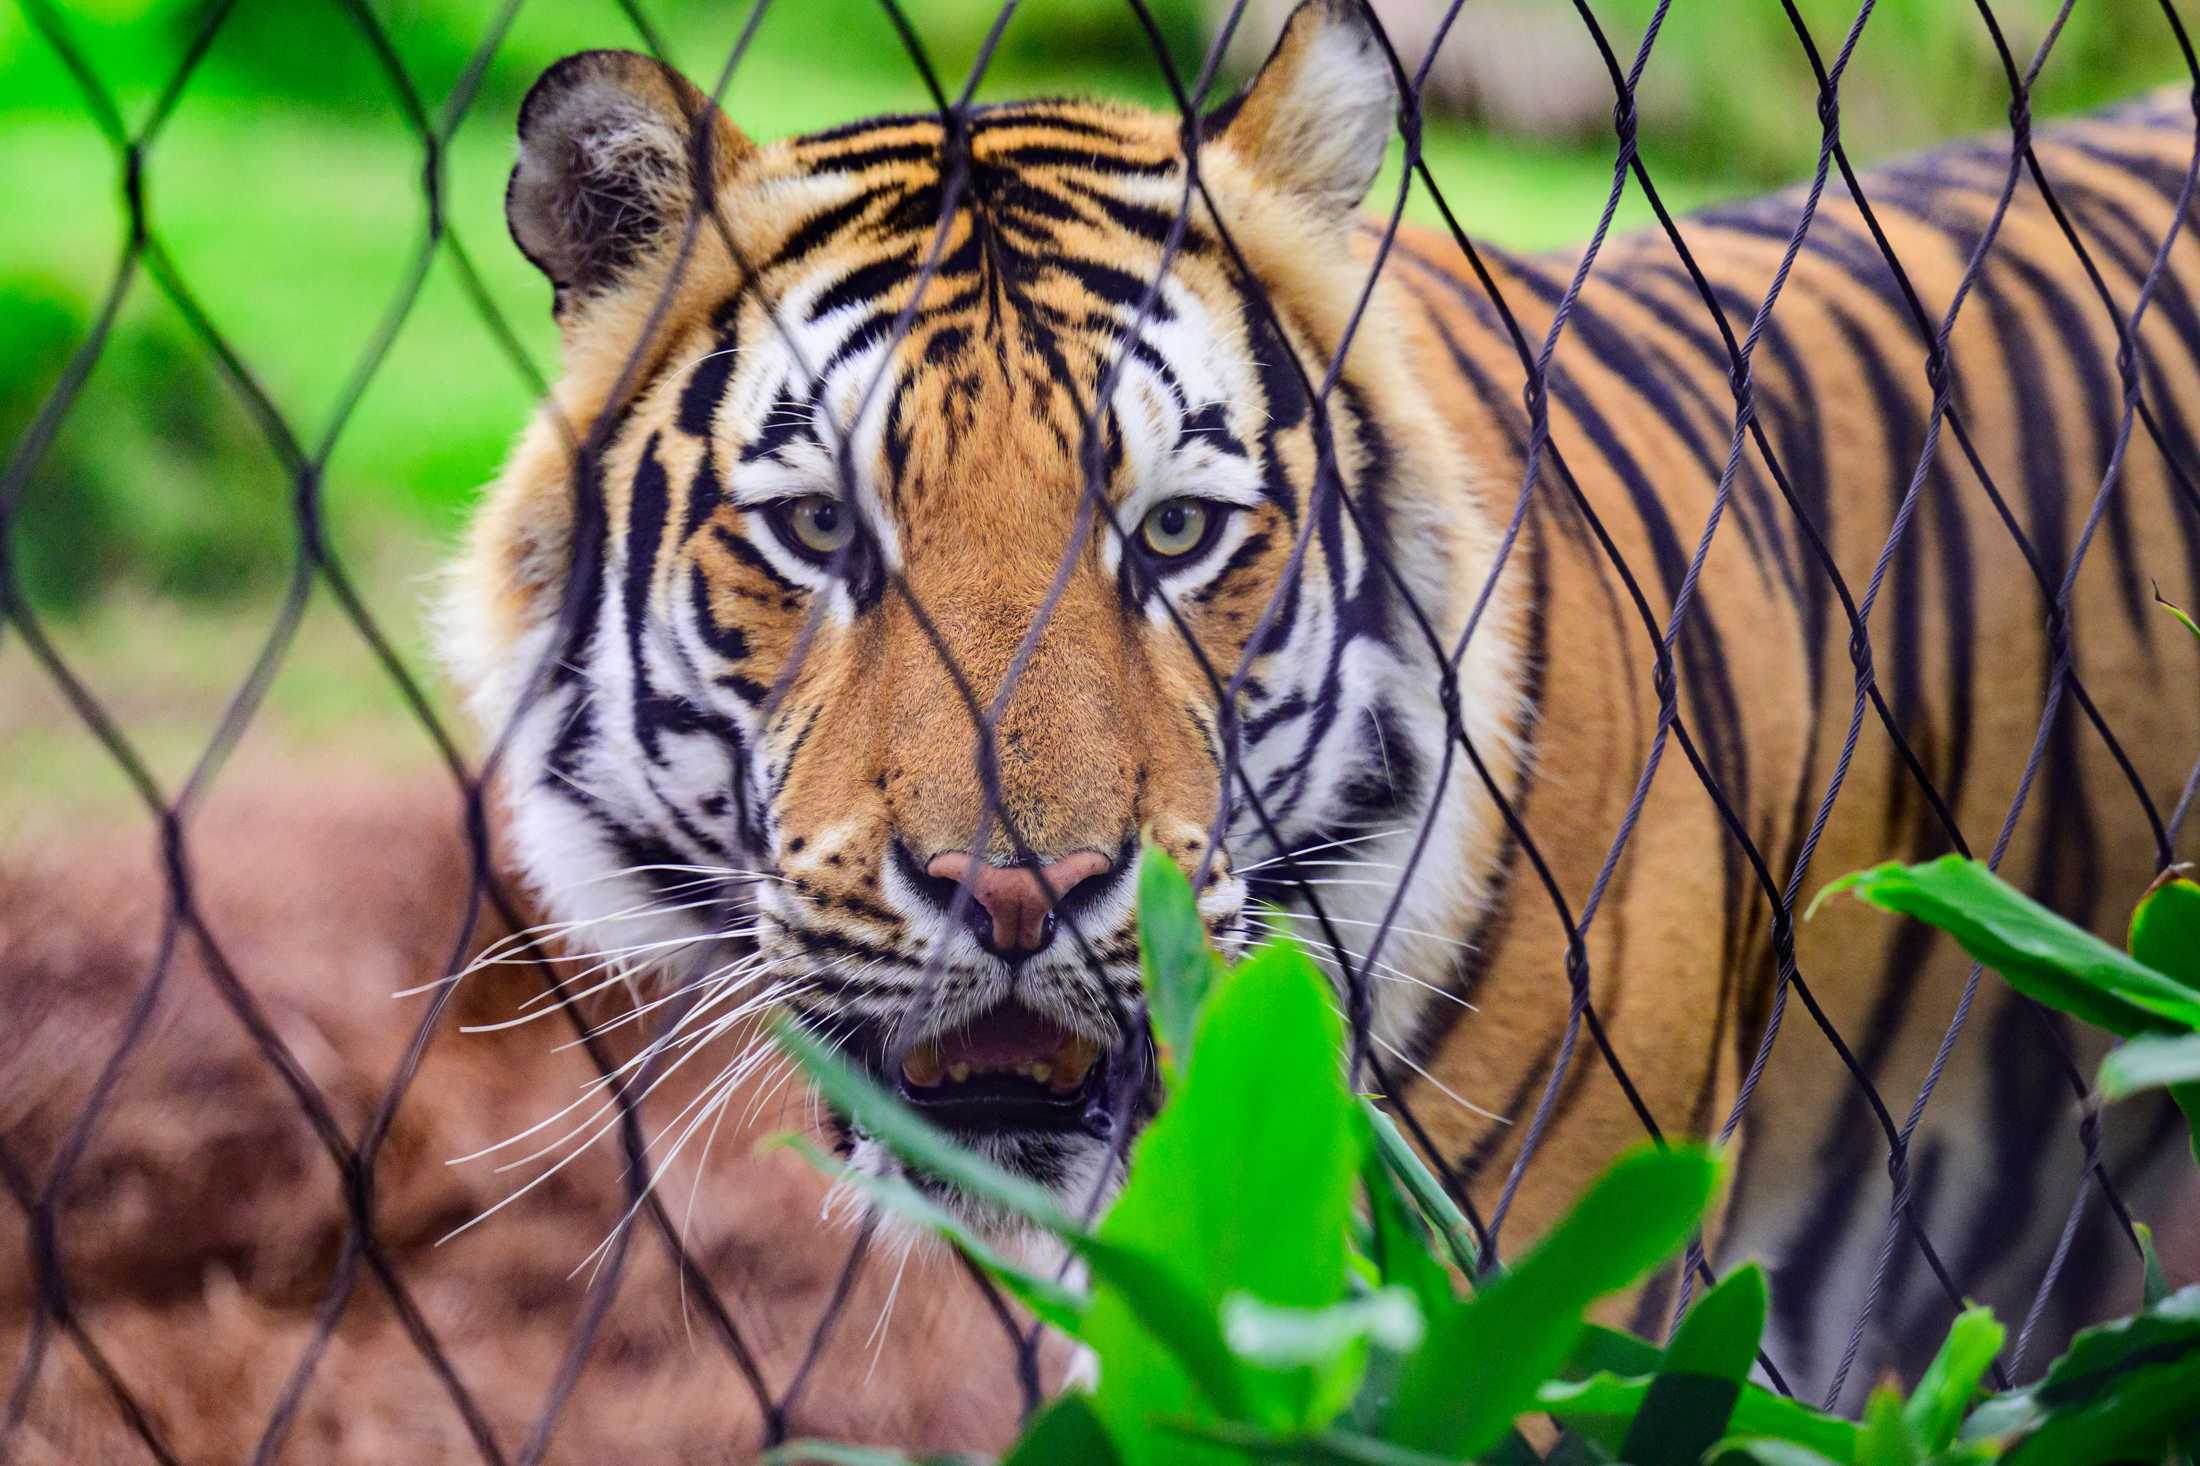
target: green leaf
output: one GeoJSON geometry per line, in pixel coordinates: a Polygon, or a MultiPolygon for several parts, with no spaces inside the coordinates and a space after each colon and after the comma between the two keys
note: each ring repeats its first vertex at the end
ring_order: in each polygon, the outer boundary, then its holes
{"type": "Polygon", "coordinates": [[[2165,1272],[2154,1244],[2152,1230],[2147,1224],[2135,1222],[2134,1229],[2142,1257],[2142,1308],[2151,1309],[2160,1304],[2170,1292],[2165,1272]]]}
{"type": "MultiPolygon", "coordinates": [[[[1296,947],[1273,943],[1225,975],[1201,1012],[1193,1049],[1175,1092],[1133,1147],[1125,1189],[1099,1228],[1098,1241],[1118,1253],[1139,1256],[1177,1285],[1186,1308],[1200,1309],[1211,1331],[1223,1297],[1238,1292],[1271,1304],[1316,1308],[1339,1302],[1347,1291],[1347,1242],[1364,1133],[1342,1075],[1342,1026],[1328,982],[1296,947]]],[[[1157,1433],[1159,1420],[1225,1417],[1282,1429],[1312,1425],[1316,1407],[1331,1405],[1308,1370],[1272,1371],[1232,1364],[1241,1398],[1232,1403],[1194,1385],[1187,1359],[1154,1349],[1152,1329],[1121,1290],[1098,1276],[1083,1330],[1101,1365],[1095,1406],[1128,1464],[1225,1459],[1157,1433]]]]}
{"type": "Polygon", "coordinates": [[[2142,1035],[2130,1039],[2104,1057],[2095,1084],[2104,1098],[2114,1101],[2146,1089],[2168,1087],[2200,1081],[2200,1034],[2178,1035],[2142,1035]]]}
{"type": "Polygon", "coordinates": [[[1640,1375],[1632,1383],[1634,1391],[1619,1414],[1599,1424],[1605,1428],[1598,1434],[1584,1435],[1570,1432],[1558,1443],[1557,1452],[1547,1458],[1530,1450],[1517,1432],[1485,1458],[1494,1466],[1553,1466],[1566,1461],[1609,1462],[1639,1409],[1653,1375],[1664,1357],[1660,1348],[1629,1333],[1592,1323],[1584,1325],[1556,1381],[1545,1382],[1544,1390],[1565,1387],[1563,1382],[1584,1382],[1602,1375],[1610,1382],[1640,1375]]]}
{"type": "Polygon", "coordinates": [[[2126,942],[2131,955],[2137,960],[2192,989],[2200,990],[2200,884],[2174,869],[2162,874],[2135,908],[2126,942]]]}
{"type": "MultiPolygon", "coordinates": [[[[2200,991],[2200,886],[2183,873],[2190,867],[2177,867],[2163,873],[2135,909],[2126,944],[2134,957],[2188,987],[2200,991]]],[[[2200,1075],[2187,1074],[2181,1077],[2155,1079],[2150,1081],[2164,1086],[2186,1117],[2194,1158],[2200,1161],[2200,1075]]],[[[2169,1067],[2168,1058],[2156,1049],[2146,1056],[2160,1061],[2159,1074],[2169,1067]]]]}
{"type": "Polygon", "coordinates": [[[866,1073],[848,1062],[783,1010],[772,1017],[772,1034],[796,1061],[823,1097],[861,1130],[912,1165],[1050,1231],[1065,1235],[1082,1230],[1046,1189],[998,1167],[961,1145],[910,1109],[866,1073]]]}
{"type": "Polygon", "coordinates": [[[1449,1274],[1431,1251],[1422,1216],[1414,1211],[1400,1193],[1398,1179],[1379,1150],[1381,1143],[1376,1121],[1388,1119],[1363,1101],[1359,1113],[1365,1146],[1361,1168],[1361,1184],[1367,1198],[1371,1230],[1371,1250],[1382,1284],[1406,1289],[1418,1303],[1422,1319],[1445,1314],[1457,1303],[1449,1274]]]}
{"type": "Polygon", "coordinates": [[[1188,1284],[1166,1259],[1100,1238],[1086,1238],[1074,1243],[1099,1283],[1080,1332],[1101,1360],[1103,1375],[1096,1406],[1128,1459],[1138,1459],[1122,1432],[1139,1430],[1147,1417],[1123,1406],[1127,1392],[1135,1403],[1137,1394],[1125,1380],[1132,1371],[1150,1372],[1167,1383],[1167,1397],[1177,1400],[1177,1382],[1190,1386],[1181,1403],[1189,1409],[1193,1391],[1212,1409],[1233,1417],[1247,1412],[1246,1379],[1218,1329],[1215,1301],[1188,1284]]]}
{"type": "Polygon", "coordinates": [[[1094,1409],[1089,1395],[1073,1392],[1060,1396],[1033,1419],[1016,1445],[1001,1461],[999,1466],[1116,1466],[1120,1459],[1094,1409]]]}
{"type": "Polygon", "coordinates": [[[1974,1411],[1961,1432],[1966,1442],[2000,1442],[2009,1466],[2083,1466],[2136,1459],[2160,1459],[2200,1413],[2200,1286],[2184,1288],[2140,1315],[2082,1332],[2041,1381],[2027,1389],[1994,1397],[1974,1411]]]}
{"type": "Polygon", "coordinates": [[[2052,1412],[2036,1422],[2013,1447],[2005,1448],[2000,1458],[2008,1466],[2096,1466],[2142,1460],[2161,1460],[2172,1448],[2177,1435],[2191,1427],[2195,1399],[2200,1397],[2200,1368],[2189,1364],[2135,1369],[2110,1393],[2085,1406],[2052,1412]]]}
{"type": "Polygon", "coordinates": [[[2200,1285],[2192,1285],[2171,1294],[2161,1304],[2138,1315],[2080,1332],[2064,1355],[2054,1362],[2034,1390],[2051,1409],[2088,1399],[2113,1386],[2137,1361],[2156,1362],[2191,1352],[2200,1360],[2200,1285]]]}
{"type": "Polygon", "coordinates": [[[1753,1261],[1736,1270],[1706,1293],[1686,1315],[1664,1354],[1663,1369],[1737,1379],[1745,1378],[1754,1360],[1767,1313],[1767,1291],[1762,1268],[1753,1261]]]}
{"type": "Polygon", "coordinates": [[[1273,1305],[1239,1292],[1226,1296],[1220,1312],[1226,1342],[1240,1359],[1273,1371],[1307,1371],[1311,1380],[1310,1402],[1304,1414],[1310,1420],[1328,1424],[1353,1403],[1375,1349],[1401,1354],[1417,1347],[1424,1333],[1423,1314],[1413,1295],[1403,1288],[1387,1288],[1318,1309],[1273,1305]]]}
{"type": "Polygon", "coordinates": [[[1163,1079],[1172,1088],[1190,1054],[1199,1012],[1218,974],[1219,961],[1209,947],[1189,879],[1167,853],[1149,842],[1143,848],[1137,883],[1137,914],[1142,971],[1163,1079]]]}
{"type": "MultiPolygon", "coordinates": [[[[1097,1283],[1105,1283],[1120,1315],[1146,1336],[1164,1345],[1184,1386],[1224,1411],[1239,1409],[1242,1395],[1237,1366],[1219,1335],[1214,1300],[1191,1289],[1163,1261],[1082,1230],[1043,1189],[1003,1171],[947,1137],[788,1018],[775,1020],[775,1036],[795,1056],[828,1100],[907,1161],[1054,1233],[1083,1258],[1097,1283]]],[[[1018,1293],[1029,1307],[1094,1343],[1090,1308],[1072,1318],[1060,1298],[1040,1291],[1018,1293]]],[[[1029,1279],[983,1248],[970,1256],[1010,1287],[1021,1290],[1029,1279]]],[[[905,1204],[909,1195],[888,1191],[905,1204]]]]}
{"type": "MultiPolygon", "coordinates": [[[[1256,1460],[1313,1463],[1323,1466],[1457,1466],[1456,1457],[1433,1455],[1376,1438],[1344,1431],[1327,1431],[1309,1434],[1287,1434],[1234,1422],[1168,1421],[1163,1426],[1173,1434],[1227,1448],[1227,1453],[1212,1458],[1237,1462],[1249,1457],[1256,1460]]],[[[1177,1446],[1163,1460],[1185,1460],[1183,1447],[1177,1446]]]]}
{"type": "Polygon", "coordinates": [[[897,1214],[947,1240],[1003,1286],[1041,1320],[1072,1335],[1078,1334],[1086,1297],[1050,1277],[1031,1272],[1004,1257],[954,1215],[900,1176],[876,1176],[853,1170],[803,1137],[787,1136],[785,1142],[820,1171],[855,1188],[883,1210],[897,1214]]]}
{"type": "Polygon", "coordinates": [[[1537,1387],[1565,1362],[1581,1330],[1582,1314],[1593,1301],[1625,1287],[1679,1250],[1697,1228],[1719,1181],[1720,1165],[1713,1153],[1696,1146],[1639,1150],[1618,1161],[1535,1248],[1445,1319],[1432,1321],[1429,1341],[1406,1367],[1388,1423],[1387,1438],[1420,1449],[1472,1457],[1499,1441],[1515,1416],[1535,1404],[1537,1387]]]}
{"type": "Polygon", "coordinates": [[[1829,1456],[1793,1441],[1779,1438],[1734,1436],[1718,1442],[1704,1459],[1711,1466],[1733,1466],[1746,1461],[1759,1466],[1849,1466],[1849,1458],[1829,1456]]]}
{"type": "Polygon", "coordinates": [[[1951,1444],[1978,1393],[1980,1383],[1999,1352],[2007,1333],[1988,1308],[1973,1306],[1955,1319],[1939,1351],[1916,1387],[1903,1413],[1908,1433],[1930,1451],[1938,1451],[1951,1444]]]}
{"type": "Polygon", "coordinates": [[[2169,1086],[2168,1093],[2184,1115],[2187,1123],[2189,1144],[2196,1163],[2200,1163],[2200,1083],[2182,1083],[2169,1086]]]}
{"type": "Polygon", "coordinates": [[[1724,1435],[1743,1382],[1753,1362],[1766,1317],[1767,1297],[1763,1271],[1752,1263],[1732,1273],[1706,1294],[1683,1319],[1618,1454],[1633,1466],[1696,1466],[1705,1452],[1724,1435]]]}
{"type": "Polygon", "coordinates": [[[1580,1434],[1570,1432],[1564,1433],[1547,1456],[1538,1455],[1529,1447],[1516,1429],[1499,1448],[1483,1458],[1487,1466],[1607,1466],[1616,1459],[1601,1446],[1580,1434]]]}
{"type": "Polygon", "coordinates": [[[1398,1353],[1417,1348],[1426,1330],[1416,1299],[1403,1288],[1386,1288],[1380,1292],[1315,1309],[1274,1305],[1240,1292],[1224,1297],[1221,1314],[1225,1339],[1238,1356],[1267,1366],[1281,1368],[1328,1363],[1355,1342],[1370,1341],[1398,1353]]]}
{"type": "Polygon", "coordinates": [[[898,1450],[818,1440],[794,1440],[771,1449],[758,1458],[759,1466],[984,1466],[984,1458],[963,1454],[937,1454],[914,1456],[898,1450]]]}
{"type": "Polygon", "coordinates": [[[2196,638],[2200,638],[2200,623],[2196,623],[2193,617],[2176,604],[2162,597],[2157,587],[2154,592],[2154,601],[2193,633],[2196,638]]]}
{"type": "Polygon", "coordinates": [[[1616,1375],[1647,1375],[1655,1373],[1664,1356],[1656,1346],[1631,1334],[1592,1323],[1584,1327],[1562,1373],[1568,1379],[1582,1379],[1600,1371],[1616,1375]]]}
{"type": "MultiPolygon", "coordinates": [[[[1716,1449],[1723,1449],[1740,1439],[1786,1441],[1846,1466],[1855,1460],[1859,1428],[1854,1423],[1824,1414],[1753,1384],[1745,1384],[1734,1406],[1729,1425],[1730,1439],[1716,1449]]],[[[1617,1452],[1619,1443],[1647,1397],[1652,1381],[1648,1376],[1624,1377],[1601,1371],[1579,1382],[1549,1381],[1538,1392],[1537,1405],[1571,1428],[1617,1452]]]]}
{"type": "Polygon", "coordinates": [[[1921,865],[1885,864],[1842,877],[1823,889],[1812,906],[1843,890],[1884,909],[1917,918],[1952,935],[1974,959],[1991,968],[2021,992],[2049,1006],[2124,1036],[2166,1029],[2200,1028],[2200,995],[2027,898],[1978,863],[1952,854],[1921,865]]]}
{"type": "Polygon", "coordinates": [[[1470,1280],[1478,1274],[1478,1250],[1472,1226],[1439,1178],[1431,1170],[1387,1113],[1372,1102],[1362,1101],[1363,1111],[1372,1129],[1375,1146],[1385,1168],[1405,1187],[1424,1217],[1434,1226],[1457,1268],[1470,1280]]]}
{"type": "Polygon", "coordinates": [[[1875,1388],[1867,1400],[1857,1452],[1857,1466],[1921,1466],[1921,1453],[1905,1421],[1903,1402],[1899,1393],[1889,1385],[1875,1388]]]}

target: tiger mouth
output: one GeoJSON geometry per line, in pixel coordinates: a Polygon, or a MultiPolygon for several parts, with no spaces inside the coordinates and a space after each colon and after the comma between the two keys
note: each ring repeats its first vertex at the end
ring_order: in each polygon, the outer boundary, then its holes
{"type": "Polygon", "coordinates": [[[1114,1054],[1089,1037],[1067,1029],[1011,1000],[985,1012],[956,1030],[924,1039],[887,1066],[900,1096],[916,1110],[948,1130],[982,1135],[1025,1130],[1069,1130],[1104,1136],[1112,1130],[1112,1079],[1126,1068],[1114,1054]]]}

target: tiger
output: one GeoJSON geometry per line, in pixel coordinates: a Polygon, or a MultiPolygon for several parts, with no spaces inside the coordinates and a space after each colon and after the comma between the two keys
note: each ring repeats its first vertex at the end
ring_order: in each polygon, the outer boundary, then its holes
{"type": "MultiPolygon", "coordinates": [[[[2030,136],[2057,203],[2014,165],[2006,134],[1682,220],[1685,260],[1662,230],[1609,238],[1575,294],[1576,254],[1508,252],[1362,209],[1400,123],[1401,73],[1357,3],[1306,0],[1235,98],[1197,119],[1081,99],[953,106],[759,144],[666,64],[607,50],[559,61],[525,99],[505,206],[514,241],[550,282],[564,374],[484,498],[450,579],[443,651],[496,755],[517,866],[551,918],[718,1015],[793,1011],[913,1106],[1000,1165],[1087,1207],[1104,1197],[1154,1100],[1133,905],[1142,848],[1194,875],[1198,914],[1225,953],[1286,925],[1328,964],[1383,1093],[1510,1254],[1645,1133],[1728,1137],[1736,1179],[1706,1233],[1707,1270],[1764,1258],[1774,1305],[1765,1354],[1793,1388],[1847,1392],[1920,1361],[1966,1296],[2030,1322],[2034,1352],[2138,1292],[2128,1215],[2172,1227],[2185,1168],[2169,1119],[2080,1103],[2099,1040],[1984,981],[1953,946],[1849,902],[1788,922],[1772,895],[1884,859],[1989,849],[2022,780],[2028,796],[2000,869],[2071,919],[2109,929],[2167,860],[2200,706],[2191,648],[2145,590],[2190,603],[2200,587],[2200,508],[2189,481],[2200,381],[2193,231],[2175,235],[2131,359],[2155,430],[2132,429],[2063,618],[2054,599],[2126,424],[2116,311],[2129,312],[2176,210],[2195,142],[2188,100],[2155,95],[2030,136]],[[2075,680],[2027,778],[2065,623],[2075,680]],[[1563,302],[1569,314],[1535,391],[1523,367],[1563,302]],[[1930,342],[1988,234],[1943,355],[1930,342]],[[2035,1319],[2026,1310],[2060,1238],[2060,1282],[2035,1319]]],[[[1696,1279],[1676,1268],[1625,1305],[1637,1328],[1665,1327],[1696,1279]]],[[[876,1139],[841,1120],[838,1143],[859,1171],[901,1169],[876,1139]]]]}

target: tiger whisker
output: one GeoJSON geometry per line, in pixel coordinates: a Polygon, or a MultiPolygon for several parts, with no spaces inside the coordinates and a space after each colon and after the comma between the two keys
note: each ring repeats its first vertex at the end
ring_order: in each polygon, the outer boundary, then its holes
{"type": "Polygon", "coordinates": [[[786,877],[779,872],[758,869],[678,863],[647,863],[621,867],[590,877],[565,884],[556,888],[560,894],[581,890],[610,881],[643,874],[668,873],[693,875],[708,879],[786,881],[786,877]]]}
{"type": "Polygon", "coordinates": [[[1364,927],[1432,940],[1468,952],[1475,950],[1472,943],[1434,932],[1390,922],[1347,917],[1331,913],[1327,918],[1332,924],[1364,927]]]}
{"type": "Polygon", "coordinates": [[[900,1256],[886,1296],[866,1341],[872,1353],[864,1379],[867,1386],[872,1380],[883,1351],[883,1345],[908,1263],[915,1250],[917,1237],[912,1233],[905,1240],[900,1248],[900,1256]]]}
{"type": "MultiPolygon", "coordinates": [[[[703,1087],[700,1093],[674,1114],[644,1146],[645,1154],[656,1149],[670,1132],[699,1106],[709,1103],[713,1095],[722,1091],[729,1092],[736,1087],[749,1071],[762,1062],[762,1057],[769,1051],[761,1040],[749,1045],[703,1087]]],[[[666,1159],[676,1158],[679,1148],[677,1143],[666,1159]]],[[[788,994],[775,991],[769,995],[775,1000],[788,994]]]]}
{"type": "MultiPolygon", "coordinates": [[[[427,982],[392,992],[393,999],[408,998],[454,984],[475,973],[494,966],[548,966],[567,961],[584,961],[601,954],[564,954],[524,957],[512,955],[522,948],[584,926],[650,915],[665,911],[681,911],[718,903],[701,902],[668,908],[651,905],[639,906],[601,918],[542,924],[508,936],[486,948],[464,967],[427,982]]],[[[538,994],[527,1002],[541,1001],[550,994],[538,994]]]]}
{"type": "Polygon", "coordinates": [[[759,1087],[744,1114],[744,1123],[752,1121],[763,1109],[794,1077],[799,1071],[799,1066],[792,1057],[783,1055],[767,1088],[759,1087]]]}
{"type": "Polygon", "coordinates": [[[665,906],[653,901],[640,903],[600,917],[542,923],[511,934],[488,946],[464,969],[428,984],[401,991],[397,996],[410,996],[456,980],[489,966],[504,964],[519,965],[539,965],[560,960],[585,960],[589,954],[539,958],[520,958],[510,955],[522,947],[584,927],[707,908],[728,903],[713,899],[665,906]]]}
{"type": "Polygon", "coordinates": [[[1514,1123],[1509,1117],[1505,1117],[1469,1101],[1446,1085],[1380,1035],[1371,1033],[1370,1038],[1379,1046],[1447,1097],[1470,1112],[1498,1124],[1509,1125],[1514,1123]]]}
{"type": "MultiPolygon", "coordinates": [[[[569,1152],[555,1161],[541,1174],[491,1209],[492,1212],[555,1174],[579,1155],[592,1148],[620,1122],[624,1111],[639,1106],[703,1049],[696,1047],[674,1059],[637,1094],[626,1088],[603,1104],[590,1117],[558,1139],[527,1155],[503,1162],[494,1168],[498,1174],[521,1168],[570,1144],[569,1152]],[[599,1126],[594,1122],[615,1110],[622,1111],[622,1116],[614,1116],[599,1126]]],[[[485,1212],[457,1230],[472,1226],[490,1213],[485,1212]]],[[[645,1142],[645,1155],[654,1142],[645,1142]]]]}
{"type": "MultiPolygon", "coordinates": [[[[604,959],[568,979],[568,983],[583,983],[601,973],[609,973],[600,980],[574,991],[569,985],[552,993],[562,1006],[582,1001],[605,990],[628,982],[634,974],[624,959],[636,953],[667,947],[685,947],[723,938],[708,936],[670,939],[600,954],[604,959]]],[[[510,1018],[488,1023],[461,1025],[460,1032],[470,1034],[482,1034],[509,1030],[554,1014],[559,1008],[545,1007],[510,1018]]],[[[543,997],[538,995],[520,1006],[526,1007],[543,997]]]]}
{"type": "MultiPolygon", "coordinates": [[[[542,958],[502,958],[498,962],[509,965],[549,965],[559,963],[576,963],[651,949],[650,942],[588,949],[577,948],[542,958]]],[[[754,901],[724,901],[714,898],[657,908],[635,917],[670,915],[692,910],[731,909],[754,901]]],[[[680,941],[694,941],[721,938],[731,934],[732,928],[717,928],[704,931],[683,933],[679,937],[654,939],[658,946],[680,941]]],[[[591,927],[604,923],[592,921],[580,924],[591,927]]]]}
{"type": "Polygon", "coordinates": [[[1396,882],[1369,880],[1357,880],[1342,877],[1255,876],[1246,878],[1248,885],[1273,886],[1287,891],[1309,886],[1359,887],[1392,890],[1396,888],[1396,882]]]}
{"type": "MultiPolygon", "coordinates": [[[[587,1031],[583,1036],[558,1045],[555,1051],[563,1051],[642,1019],[652,1012],[706,987],[719,988],[698,1006],[718,1003],[747,983],[754,981],[757,974],[753,969],[737,976],[732,970],[739,964],[729,964],[709,975],[686,982],[654,999],[639,1004],[587,1031]]],[[[654,1042],[663,1045],[686,1027],[693,1017],[692,1012],[681,1015],[670,1032],[654,1042]]],[[[754,964],[762,959],[753,955],[742,960],[754,964]]]]}
{"type": "MultiPolygon", "coordinates": [[[[513,1135],[471,1153],[451,1159],[446,1163],[454,1166],[472,1162],[523,1141],[589,1102],[594,1097],[615,1086],[622,1076],[648,1058],[647,1050],[641,1055],[588,1082],[576,1098],[558,1110],[513,1135]]],[[[615,1105],[617,1100],[606,1101],[605,1109],[615,1105]]]]}
{"type": "Polygon", "coordinates": [[[1344,848],[1404,832],[1411,827],[1407,825],[1396,825],[1364,834],[1325,842],[1280,853],[1250,865],[1239,867],[1240,873],[1289,860],[1334,849],[1344,848]]]}
{"type": "MultiPolygon", "coordinates": [[[[717,1015],[700,1027],[690,1027],[696,1008],[682,1015],[667,1032],[656,1037],[642,1051],[621,1065],[616,1073],[641,1066],[662,1052],[705,1044],[737,1022],[783,995],[787,982],[775,979],[759,992],[742,999],[733,1009],[717,1015]]],[[[712,980],[717,989],[699,1003],[697,1008],[723,1003],[772,971],[779,964],[761,961],[740,972],[712,980]]],[[[690,984],[690,992],[702,984],[690,984]]]]}
{"type": "MultiPolygon", "coordinates": [[[[715,1104],[715,1113],[710,1126],[682,1214],[680,1233],[681,1248],[689,1249],[696,1203],[707,1177],[708,1166],[717,1140],[719,1131],[729,1107],[724,1099],[715,1104]]],[[[694,1344],[688,1289],[688,1268],[679,1268],[679,1291],[683,1332],[692,1348],[694,1344]]]]}
{"type": "MultiPolygon", "coordinates": [[[[671,1150],[666,1154],[641,1191],[607,1233],[604,1239],[575,1265],[568,1277],[576,1276],[584,1269],[608,1257],[610,1248],[645,1203],[661,1179],[664,1170],[674,1162],[688,1141],[703,1122],[704,1115],[698,1115],[689,1121],[671,1150]]],[[[752,1070],[776,1050],[760,1043],[752,1046],[705,1087],[705,1094],[722,1093],[729,1095],[752,1070]]],[[[652,1149],[679,1119],[677,1115],[644,1150],[652,1149]]],[[[692,1055],[692,1051],[670,1067],[675,1070],[692,1055]]],[[[829,1051],[837,1051],[839,1044],[827,1037],[829,1051]]],[[[670,1074],[653,1081],[650,1087],[652,1091],[670,1074]]],[[[696,1106],[694,1101],[680,1113],[686,1114],[696,1106]]]]}
{"type": "MultiPolygon", "coordinates": [[[[592,963],[590,967],[566,977],[568,983],[586,980],[609,966],[618,965],[626,958],[666,948],[717,942],[742,942],[756,936],[763,928],[753,921],[750,925],[729,927],[620,946],[576,952],[558,960],[575,963],[592,963]]],[[[558,996],[553,990],[528,997],[522,1006],[553,1000],[558,996]]],[[[650,962],[641,966],[662,965],[650,962]]]]}
{"type": "MultiPolygon", "coordinates": [[[[749,925],[728,927],[643,942],[575,952],[564,960],[571,962],[604,962],[671,947],[711,942],[747,940],[763,929],[753,919],[749,925]]],[[[532,1002],[544,1000],[539,995],[527,1001],[532,1002]]],[[[588,976],[593,972],[576,975],[588,976]]]]}
{"type": "Polygon", "coordinates": [[[1308,954],[1317,961],[1337,969],[1334,975],[1343,976],[1344,964],[1339,958],[1348,959],[1379,980],[1416,986],[1472,1012],[1479,1012],[1479,1007],[1458,994],[1379,959],[1370,960],[1365,954],[1318,937],[1309,937],[1280,926],[1264,925],[1264,929],[1275,935],[1292,937],[1313,948],[1308,954]]]}
{"type": "Polygon", "coordinates": [[[706,1010],[716,1009],[730,1001],[770,971],[768,966],[719,979],[716,989],[692,1011],[683,1015],[670,1031],[657,1041],[666,1046],[706,1042],[749,1013],[751,999],[743,999],[732,1008],[703,1015],[706,1010]]]}

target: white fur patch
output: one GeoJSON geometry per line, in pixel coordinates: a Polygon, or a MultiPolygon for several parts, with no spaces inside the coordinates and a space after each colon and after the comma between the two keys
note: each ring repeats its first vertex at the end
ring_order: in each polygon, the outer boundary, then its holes
{"type": "Polygon", "coordinates": [[[1291,34],[1256,79],[1239,116],[1222,136],[1272,182],[1305,196],[1327,212],[1344,216],[1361,201],[1380,167],[1390,138],[1397,94],[1388,59],[1355,4],[1339,0],[1314,0],[1293,16],[1291,34]]]}

